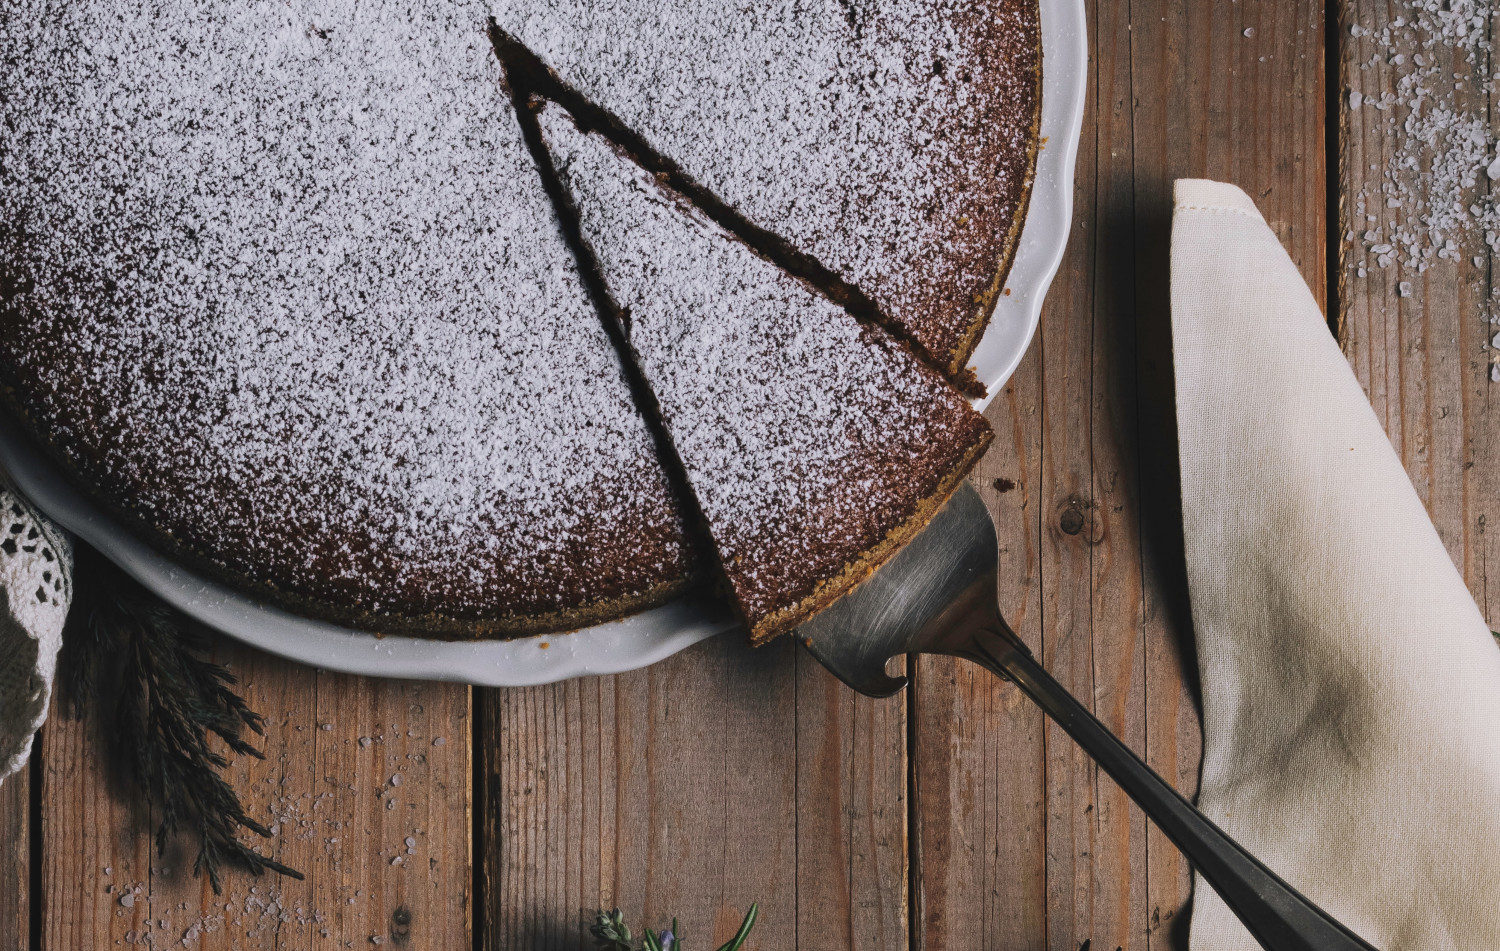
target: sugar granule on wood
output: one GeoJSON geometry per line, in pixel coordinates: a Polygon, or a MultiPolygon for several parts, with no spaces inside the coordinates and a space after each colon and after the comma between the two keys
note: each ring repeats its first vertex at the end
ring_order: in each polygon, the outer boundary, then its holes
{"type": "MultiPolygon", "coordinates": [[[[1487,95],[1496,88],[1488,67],[1493,46],[1489,37],[1493,0],[1404,0],[1391,7],[1387,21],[1355,23],[1349,27],[1351,47],[1346,77],[1350,135],[1356,145],[1385,156],[1384,165],[1369,163],[1370,172],[1381,172],[1352,195],[1353,220],[1365,222],[1348,267],[1363,278],[1373,267],[1421,274],[1438,262],[1469,260],[1476,270],[1484,268],[1485,257],[1473,253],[1480,241],[1492,251],[1500,246],[1500,215],[1488,184],[1500,177],[1500,153],[1488,114],[1487,95]]],[[[1395,285],[1402,298],[1413,294],[1411,282],[1401,281],[1395,285]]],[[[1494,301],[1489,297],[1485,317],[1493,311],[1494,301]]]]}

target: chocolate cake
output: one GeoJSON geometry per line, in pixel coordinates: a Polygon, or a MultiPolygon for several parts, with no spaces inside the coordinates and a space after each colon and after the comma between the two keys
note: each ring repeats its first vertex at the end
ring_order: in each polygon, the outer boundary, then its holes
{"type": "Polygon", "coordinates": [[[624,326],[631,354],[641,368],[739,611],[756,642],[787,632],[860,581],[928,520],[958,484],[993,436],[987,423],[947,381],[878,327],[863,326],[841,307],[756,254],[601,138],[583,132],[555,105],[542,108],[539,121],[559,175],[569,192],[582,237],[624,326]]]}
{"type": "Polygon", "coordinates": [[[370,630],[442,637],[507,636],[574,629],[667,601],[693,584],[726,581],[758,637],[780,632],[848,587],[926,520],[982,449],[987,431],[953,391],[1009,265],[1034,163],[1040,68],[1035,0],[846,3],[813,13],[783,2],[607,0],[462,0],[434,6],[379,0],[139,0],[13,0],[0,18],[0,404],[81,489],[148,542],[193,569],[296,612],[370,630]],[[649,263],[638,233],[613,230],[610,208],[583,255],[570,211],[539,163],[534,118],[519,122],[512,96],[525,90],[552,94],[612,143],[607,150],[672,252],[649,263]],[[676,302],[706,316],[700,330],[736,328],[712,302],[732,303],[750,351],[744,366],[722,378],[701,361],[674,363],[670,340],[682,324],[644,317],[676,302]],[[694,394],[729,398],[696,421],[680,414],[694,394]],[[715,426],[757,453],[736,462],[729,441],[706,454],[715,426]],[[612,320],[630,301],[643,320],[625,340],[612,320]],[[795,393],[800,412],[776,418],[773,392],[795,393]]]}

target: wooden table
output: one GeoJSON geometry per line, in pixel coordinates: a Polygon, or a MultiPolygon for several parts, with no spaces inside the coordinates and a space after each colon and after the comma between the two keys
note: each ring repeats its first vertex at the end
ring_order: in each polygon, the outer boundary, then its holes
{"type": "MultiPolygon", "coordinates": [[[[617,904],[635,921],[680,916],[694,951],[726,938],[749,902],[762,906],[752,948],[964,949],[1185,947],[1188,867],[1115,787],[1011,687],[956,661],[922,660],[905,695],[877,702],[847,692],[787,641],[756,652],[723,637],[641,672],[530,689],[498,690],[373,681],[298,667],[225,642],[220,648],[269,722],[265,762],[238,762],[232,772],[245,798],[280,827],[270,851],[308,874],[305,883],[231,874],[223,897],[189,874],[190,856],[152,857],[141,823],[106,787],[96,737],[55,711],[29,770],[0,788],[0,948],[54,951],[130,946],[225,948],[578,949],[587,911],[617,904]]],[[[1391,17],[1387,7],[1329,11],[1309,0],[1102,0],[1090,4],[1090,96],[1079,158],[1073,238],[1034,347],[988,413],[999,437],[976,476],[1003,540],[1002,608],[1051,670],[1181,790],[1195,789],[1200,741],[1178,507],[1167,275],[1171,181],[1189,175],[1233,181],[1250,192],[1333,318],[1344,347],[1481,606],[1488,609],[1486,512],[1500,478],[1500,439],[1476,299],[1452,261],[1414,277],[1419,293],[1398,300],[1394,269],[1358,281],[1339,261],[1364,249],[1344,243],[1343,197],[1359,190],[1392,146],[1364,111],[1351,113],[1341,91],[1370,53],[1340,25],[1391,17]]],[[[1366,94],[1391,80],[1378,68],[1357,77],[1366,94]]]]}

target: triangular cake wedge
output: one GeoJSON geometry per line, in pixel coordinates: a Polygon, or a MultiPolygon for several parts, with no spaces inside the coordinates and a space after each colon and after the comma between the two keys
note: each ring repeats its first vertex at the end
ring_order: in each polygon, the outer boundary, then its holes
{"type": "Polygon", "coordinates": [[[926,524],[971,468],[993,437],[988,424],[943,377],[878,328],[868,327],[725,232],[597,134],[583,131],[561,107],[547,103],[537,113],[543,137],[577,220],[582,244],[607,289],[633,358],[645,378],[740,612],[757,644],[790,630],[852,588],[926,524]]]}

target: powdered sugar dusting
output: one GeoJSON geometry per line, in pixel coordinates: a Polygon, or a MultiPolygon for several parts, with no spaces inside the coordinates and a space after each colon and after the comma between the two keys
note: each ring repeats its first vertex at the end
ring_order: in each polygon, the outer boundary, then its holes
{"type": "Polygon", "coordinates": [[[629,336],[742,607],[753,624],[774,610],[797,602],[915,513],[918,505],[971,449],[985,440],[989,430],[963,397],[880,331],[863,327],[846,312],[765,261],[661,186],[597,135],[581,133],[562,109],[550,104],[540,116],[545,136],[578,209],[582,230],[617,305],[629,316],[629,336]]]}
{"type": "Polygon", "coordinates": [[[222,567],[283,591],[396,615],[439,611],[458,618],[563,610],[589,597],[626,597],[676,577],[682,562],[675,509],[609,343],[586,297],[505,97],[479,5],[361,0],[146,0],[124,4],[16,0],[0,20],[0,271],[7,298],[0,365],[30,415],[110,499],[222,567]]]}
{"type": "Polygon", "coordinates": [[[490,0],[497,22],[559,72],[562,79],[619,116],[692,177],[753,220],[856,284],[943,362],[958,348],[993,280],[1007,234],[1024,197],[1037,100],[1037,12],[1029,0],[887,0],[878,4],[794,0],[664,3],[654,0],[490,0]]]}

